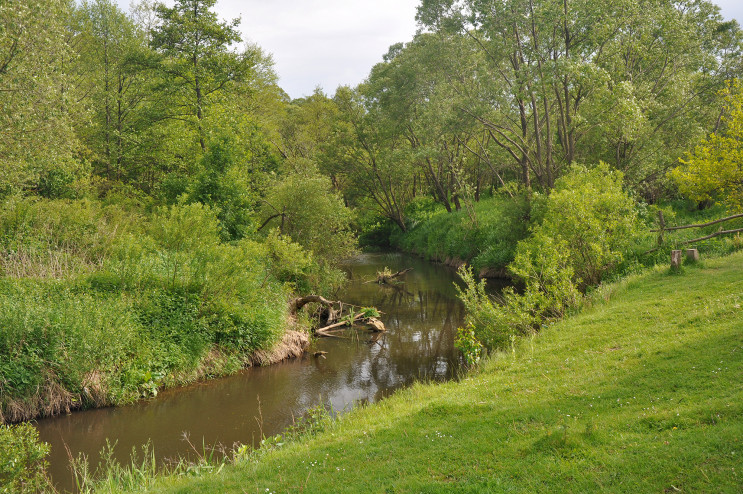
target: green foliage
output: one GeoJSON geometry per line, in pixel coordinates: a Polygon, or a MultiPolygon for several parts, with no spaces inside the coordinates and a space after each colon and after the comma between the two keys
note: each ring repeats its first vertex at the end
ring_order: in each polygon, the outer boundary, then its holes
{"type": "MultiPolygon", "coordinates": [[[[713,127],[718,116],[716,91],[723,87],[725,78],[740,71],[741,33],[738,23],[726,21],[712,2],[691,0],[655,3],[636,0],[617,2],[570,2],[506,0],[425,0],[418,9],[418,21],[445,42],[440,52],[453,51],[455,56],[441,56],[445,84],[458,100],[454,107],[466,114],[469,126],[481,126],[485,139],[470,135],[468,149],[486,162],[500,178],[517,177],[523,185],[548,191],[573,162],[606,162],[625,173],[625,179],[649,199],[656,199],[664,193],[666,164],[675,161],[705,130],[713,127]]],[[[392,99],[415,85],[416,70],[402,90],[388,89],[392,99]]],[[[414,56],[413,46],[408,46],[392,60],[414,56]]],[[[435,98],[428,94],[415,100],[420,106],[435,98]]],[[[414,125],[416,117],[405,119],[401,125],[414,125]]],[[[422,64],[425,57],[419,54],[415,59],[422,64]]],[[[444,106],[436,114],[447,115],[444,106]]]]}
{"type": "MultiPolygon", "coordinates": [[[[70,107],[74,105],[65,92],[72,82],[69,71],[65,69],[72,53],[67,37],[67,26],[71,13],[71,3],[64,0],[31,0],[26,1],[3,1],[0,5],[0,84],[2,90],[0,109],[0,126],[3,130],[0,136],[0,197],[21,191],[35,189],[39,184],[39,178],[49,174],[61,176],[81,174],[85,169],[74,156],[79,147],[71,122],[70,107]]],[[[51,191],[49,185],[47,176],[46,190],[51,191]]]]}
{"type": "Polygon", "coordinates": [[[474,328],[471,324],[464,328],[458,328],[455,343],[455,347],[461,351],[465,358],[467,365],[471,367],[479,364],[483,351],[482,343],[476,338],[474,328]]]}
{"type": "MultiPolygon", "coordinates": [[[[209,145],[208,150],[201,163],[203,169],[195,178],[194,182],[190,185],[187,197],[189,202],[208,205],[217,209],[222,231],[222,237],[226,239],[239,239],[245,237],[250,231],[254,229],[252,213],[257,200],[255,187],[250,183],[251,173],[247,173],[247,167],[237,162],[239,153],[228,139],[222,139],[209,145]]],[[[173,183],[170,188],[177,184],[173,183]]],[[[258,170],[252,173],[257,174],[258,170]]]]}
{"type": "Polygon", "coordinates": [[[640,230],[635,202],[622,190],[622,176],[617,172],[611,172],[606,165],[602,164],[593,169],[578,167],[557,182],[555,189],[535,211],[542,221],[533,228],[531,236],[519,242],[513,263],[508,268],[525,286],[522,294],[518,294],[511,288],[504,290],[502,300],[496,302],[485,294],[483,282],[477,283],[467,269],[460,270],[466,286],[459,294],[467,309],[467,320],[477,336],[486,346],[504,348],[514,336],[524,335],[536,330],[546,322],[561,317],[580,304],[581,292],[597,284],[619,266],[634,246],[640,230]]]}
{"type": "MultiPolygon", "coordinates": [[[[0,411],[9,420],[20,420],[82,406],[121,403],[157,393],[158,388],[194,378],[220,364],[206,358],[212,350],[220,350],[225,361],[275,344],[286,325],[287,289],[274,273],[268,246],[249,240],[225,244],[220,241],[220,222],[214,210],[199,203],[162,208],[147,217],[90,201],[53,201],[13,198],[0,207],[2,250],[0,254],[5,276],[0,282],[0,341],[0,411]]],[[[297,246],[294,256],[304,254],[297,246]]]]}
{"type": "Polygon", "coordinates": [[[270,225],[278,227],[282,235],[288,235],[292,240],[311,252],[318,261],[333,266],[354,253],[355,239],[350,227],[352,212],[345,205],[341,197],[333,190],[331,180],[317,172],[315,165],[308,162],[296,163],[296,169],[281,177],[270,189],[266,197],[262,215],[270,225]]]}
{"type": "Polygon", "coordinates": [[[471,331],[473,340],[467,345],[476,346],[475,340],[490,349],[502,349],[507,347],[516,336],[522,336],[534,330],[535,326],[539,323],[540,309],[538,305],[541,300],[535,300],[534,294],[530,297],[520,296],[509,288],[504,291],[501,299],[497,300],[487,294],[484,280],[477,280],[469,269],[463,267],[458,271],[464,282],[464,288],[457,287],[459,297],[466,309],[467,332],[471,331]]]}
{"type": "Polygon", "coordinates": [[[0,494],[18,494],[42,492],[49,487],[45,471],[46,465],[46,457],[49,451],[49,446],[39,441],[38,432],[30,423],[12,426],[0,425],[0,494]]]}
{"type": "Polygon", "coordinates": [[[476,220],[475,224],[466,211],[447,213],[441,205],[436,205],[429,199],[415,201],[407,211],[410,222],[409,231],[405,233],[398,231],[391,238],[392,244],[406,251],[418,253],[432,259],[443,260],[448,257],[456,257],[471,262],[476,269],[487,268],[503,269],[513,258],[518,241],[527,235],[526,206],[524,198],[518,195],[515,199],[500,196],[492,198],[483,199],[474,206],[476,220]]]}
{"type": "Polygon", "coordinates": [[[743,160],[743,89],[738,81],[733,81],[723,93],[725,100],[725,114],[723,131],[712,134],[701,142],[687,158],[681,160],[682,165],[672,171],[671,175],[678,184],[681,192],[688,197],[699,202],[714,200],[726,205],[730,211],[738,212],[743,210],[743,171],[740,164],[743,160]]]}
{"type": "Polygon", "coordinates": [[[153,49],[162,56],[158,69],[166,84],[160,88],[176,106],[171,117],[187,121],[195,131],[202,150],[206,151],[206,130],[204,126],[205,115],[212,106],[214,99],[234,83],[246,77],[254,63],[249,53],[239,53],[231,50],[231,46],[242,41],[237,28],[239,18],[228,22],[220,22],[213,8],[217,0],[177,0],[172,8],[158,3],[155,10],[161,22],[152,30],[150,43],[153,49]]]}
{"type": "Polygon", "coordinates": [[[637,207],[633,199],[623,190],[621,173],[612,171],[603,163],[593,169],[577,167],[556,183],[555,189],[546,200],[542,221],[534,230],[533,236],[519,245],[514,263],[510,267],[511,271],[529,286],[538,286],[542,291],[550,277],[568,268],[572,271],[568,276],[581,288],[597,284],[609,273],[620,265],[635,243],[639,233],[637,207]]]}

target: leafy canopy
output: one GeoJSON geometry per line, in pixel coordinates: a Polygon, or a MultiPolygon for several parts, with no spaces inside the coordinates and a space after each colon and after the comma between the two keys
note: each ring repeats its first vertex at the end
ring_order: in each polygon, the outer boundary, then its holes
{"type": "Polygon", "coordinates": [[[701,142],[686,158],[680,160],[682,164],[670,173],[679,186],[681,192],[690,198],[700,202],[710,200],[721,202],[734,211],[743,211],[743,88],[738,80],[730,83],[724,91],[726,115],[723,120],[725,125],[724,130],[712,134],[701,142]]]}

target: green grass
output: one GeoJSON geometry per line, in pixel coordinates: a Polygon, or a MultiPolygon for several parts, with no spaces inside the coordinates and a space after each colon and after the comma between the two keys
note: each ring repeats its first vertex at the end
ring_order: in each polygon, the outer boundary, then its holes
{"type": "Polygon", "coordinates": [[[152,492],[716,492],[740,492],[743,488],[743,293],[743,252],[724,258],[706,260],[675,275],[659,268],[595,292],[593,306],[518,343],[513,350],[493,356],[479,371],[460,381],[437,385],[416,385],[376,405],[360,408],[338,419],[314,437],[255,455],[217,474],[196,478],[172,477],[161,479],[152,492]]]}

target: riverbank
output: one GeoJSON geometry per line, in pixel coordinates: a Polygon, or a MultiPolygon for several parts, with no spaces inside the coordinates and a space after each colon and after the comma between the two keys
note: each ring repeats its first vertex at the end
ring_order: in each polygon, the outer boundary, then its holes
{"type": "Polygon", "coordinates": [[[525,221],[526,208],[524,199],[497,196],[483,199],[467,208],[449,213],[441,205],[425,200],[420,200],[409,207],[409,228],[405,233],[394,227],[389,235],[389,244],[396,249],[456,268],[466,264],[472,266],[481,278],[510,279],[506,266],[513,260],[517,243],[527,236],[529,223],[525,221]]]}
{"type": "Polygon", "coordinates": [[[198,457],[183,437],[186,432],[195,445],[218,446],[216,458],[222,458],[222,444],[230,450],[235,443],[257,446],[263,437],[278,434],[310,410],[320,407],[346,412],[360,402],[375,402],[416,381],[445,381],[457,376],[461,359],[453,344],[457,327],[462,325],[464,310],[455,289],[456,274],[451,270],[405,254],[362,254],[343,264],[350,282],[335,296],[349,304],[377,307],[388,332],[370,333],[364,330],[339,331],[334,338],[318,338],[312,342],[312,350],[302,357],[276,365],[252,368],[233,375],[163,392],[156,398],[124,407],[91,410],[39,421],[35,424],[41,439],[51,446],[48,471],[59,490],[72,489],[75,484],[69,470],[69,457],[86,456],[93,470],[104,459],[98,455],[108,442],[116,444],[114,460],[127,465],[132,449],[149,443],[158,466],[171,466],[173,458],[183,458],[188,462],[198,462],[198,457]],[[413,268],[404,278],[404,283],[384,286],[371,282],[384,267],[394,271],[413,268]]]}
{"type": "Polygon", "coordinates": [[[513,350],[494,356],[477,372],[458,383],[416,385],[375,406],[361,408],[336,420],[314,438],[285,445],[201,478],[163,478],[149,489],[154,492],[281,492],[299,490],[307,492],[351,492],[372,491],[481,492],[574,492],[602,490],[621,492],[740,492],[743,448],[743,330],[740,317],[743,300],[743,252],[707,261],[674,275],[662,267],[600,290],[594,295],[593,306],[517,344],[513,350]]]}
{"type": "Polygon", "coordinates": [[[215,210],[198,204],[173,206],[149,212],[88,200],[71,201],[18,198],[0,204],[0,345],[0,423],[11,423],[68,413],[75,410],[126,404],[157,395],[161,390],[232,373],[255,364],[266,365],[301,353],[310,338],[297,332],[287,304],[294,287],[285,278],[295,265],[281,257],[285,251],[292,251],[296,262],[302,262],[302,251],[295,245],[272,236],[261,242],[253,239],[225,242],[215,210]]]}

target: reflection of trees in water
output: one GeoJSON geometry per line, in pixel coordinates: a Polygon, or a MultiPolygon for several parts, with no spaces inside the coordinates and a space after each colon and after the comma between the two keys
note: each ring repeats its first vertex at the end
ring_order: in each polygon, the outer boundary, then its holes
{"type": "MultiPolygon", "coordinates": [[[[322,371],[326,380],[323,386],[323,394],[344,393],[343,389],[356,390],[368,399],[377,399],[389,391],[417,380],[439,380],[450,378],[456,370],[459,360],[454,349],[454,340],[457,326],[461,324],[464,314],[463,306],[457,301],[443,295],[436,290],[417,289],[415,293],[403,287],[374,287],[374,305],[384,313],[383,319],[388,329],[388,333],[371,335],[360,334],[370,349],[349,352],[350,359],[330,370],[326,369],[322,371]]],[[[325,363],[317,362],[318,367],[325,363]]],[[[344,351],[341,347],[335,351],[344,351]]]]}

